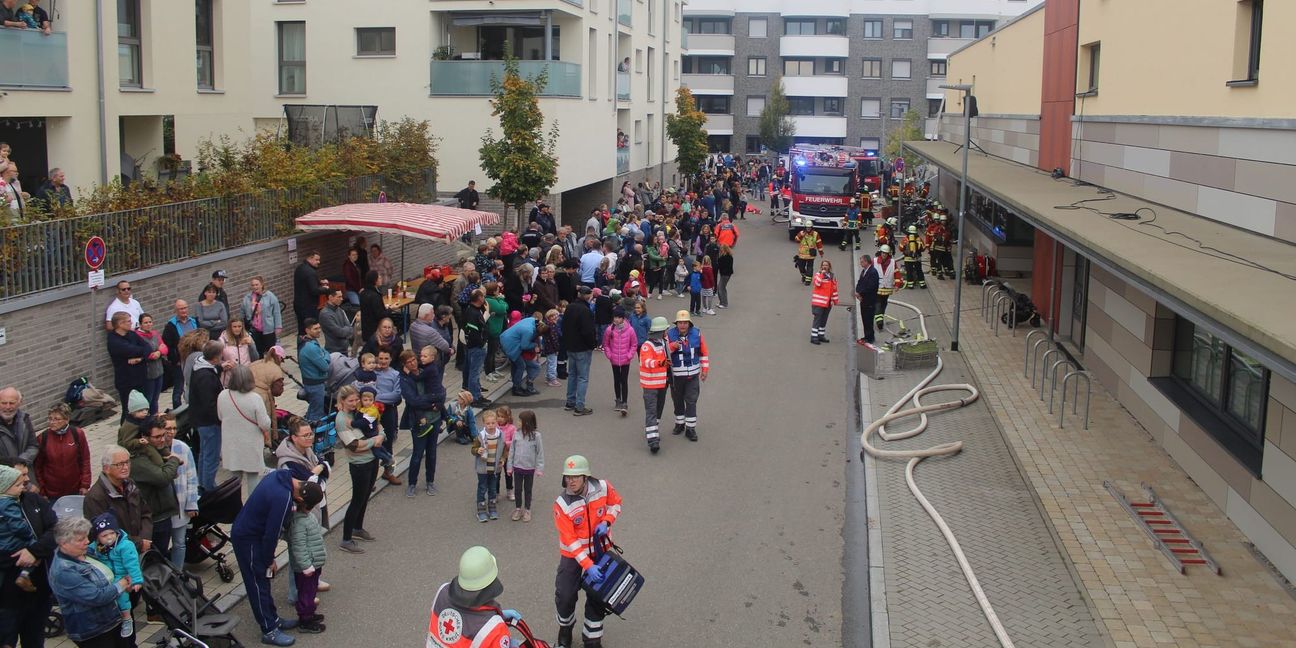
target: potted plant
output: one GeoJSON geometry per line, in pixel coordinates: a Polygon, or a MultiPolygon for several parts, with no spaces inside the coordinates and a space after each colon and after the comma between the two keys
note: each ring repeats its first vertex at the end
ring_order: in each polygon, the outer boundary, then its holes
{"type": "Polygon", "coordinates": [[[433,56],[433,60],[443,61],[452,59],[454,52],[452,46],[444,45],[434,49],[433,56]]]}

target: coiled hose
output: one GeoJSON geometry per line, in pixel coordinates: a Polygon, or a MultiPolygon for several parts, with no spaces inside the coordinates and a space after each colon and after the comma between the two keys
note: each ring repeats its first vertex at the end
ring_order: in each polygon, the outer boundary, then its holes
{"type": "MultiPolygon", "coordinates": [[[[884,442],[913,438],[928,428],[928,414],[961,408],[979,399],[979,392],[973,385],[964,383],[929,386],[943,370],[943,360],[938,354],[936,367],[923,379],[892,405],[883,416],[871,422],[862,434],[861,441],[864,451],[877,458],[898,459],[909,459],[905,471],[908,488],[938,527],[955,556],[976,599],[1003,648],[1014,648],[1014,644],[1004,628],[982,588],[958,541],[942,517],[917,486],[914,476],[915,467],[924,459],[929,457],[954,455],[961,451],[964,442],[956,441],[916,450],[883,450],[870,444],[870,438],[875,432],[884,442]],[[944,391],[964,391],[969,395],[956,400],[924,405],[920,401],[926,395],[944,391]],[[886,430],[886,424],[914,416],[919,416],[919,422],[914,428],[901,432],[891,433],[886,430]],[[902,409],[912,400],[913,407],[902,409]]],[[[923,339],[928,339],[924,312],[911,304],[893,299],[888,304],[913,310],[918,316],[923,339]]]]}

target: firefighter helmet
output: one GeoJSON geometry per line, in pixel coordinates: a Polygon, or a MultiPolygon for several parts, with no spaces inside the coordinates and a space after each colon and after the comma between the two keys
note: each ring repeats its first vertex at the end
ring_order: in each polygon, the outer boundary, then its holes
{"type": "Polygon", "coordinates": [[[674,321],[676,323],[683,321],[692,322],[689,311],[683,309],[678,311],[677,312],[674,321]]]}
{"type": "Polygon", "coordinates": [[[914,225],[910,225],[906,231],[910,234],[917,234],[918,231],[916,226],[914,225]]]}
{"type": "Polygon", "coordinates": [[[878,252],[884,254],[890,255],[892,253],[891,246],[887,244],[884,244],[879,247],[878,252]]]}
{"type": "Polygon", "coordinates": [[[649,331],[653,333],[666,331],[670,326],[669,322],[663,317],[658,317],[652,318],[649,331]]]}
{"type": "Polygon", "coordinates": [[[890,217],[886,220],[886,224],[894,227],[898,222],[896,218],[894,217],[890,217]]]}
{"type": "Polygon", "coordinates": [[[564,462],[563,476],[589,476],[591,472],[588,460],[583,455],[571,455],[564,462]]]}
{"type": "Polygon", "coordinates": [[[468,592],[478,592],[485,589],[495,582],[498,576],[497,561],[491,552],[483,546],[472,546],[461,555],[459,562],[459,574],[457,580],[459,587],[468,592]]]}

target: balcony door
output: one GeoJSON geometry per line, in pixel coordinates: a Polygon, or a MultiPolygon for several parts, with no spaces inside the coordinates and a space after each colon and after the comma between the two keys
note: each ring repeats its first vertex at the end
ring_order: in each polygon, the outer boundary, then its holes
{"type": "MultiPolygon", "coordinates": [[[[480,26],[478,30],[478,49],[483,60],[503,60],[506,44],[511,45],[513,56],[522,60],[544,60],[545,45],[544,27],[504,26],[480,26]]],[[[551,60],[560,60],[559,47],[560,39],[558,26],[552,26],[552,41],[551,60]]]]}

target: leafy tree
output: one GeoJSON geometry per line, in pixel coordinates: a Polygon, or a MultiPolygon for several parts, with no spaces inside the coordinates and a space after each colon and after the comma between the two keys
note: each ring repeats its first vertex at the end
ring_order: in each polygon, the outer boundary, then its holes
{"type": "Polygon", "coordinates": [[[557,178],[558,161],[555,150],[559,130],[556,120],[547,133],[543,132],[544,118],[537,97],[547,84],[548,78],[547,68],[534,78],[526,79],[520,76],[518,60],[506,52],[504,78],[491,80],[494,97],[490,102],[493,115],[499,118],[502,135],[498,140],[491,129],[483,134],[479,151],[483,172],[496,183],[487,189],[487,194],[505,203],[505,227],[509,227],[508,207],[515,207],[519,224],[526,202],[548,193],[557,178]]]}
{"type": "Polygon", "coordinates": [[[676,93],[676,112],[666,116],[667,134],[676,146],[677,154],[676,160],[681,174],[686,177],[697,173],[708,154],[707,133],[704,127],[708,117],[698,109],[693,95],[687,87],[681,86],[676,93]]]}
{"type": "Polygon", "coordinates": [[[884,151],[885,156],[892,159],[901,155],[902,143],[906,141],[923,140],[925,136],[921,115],[916,109],[910,109],[904,113],[901,123],[890,130],[887,135],[887,139],[884,151]]]}
{"type": "Polygon", "coordinates": [[[759,119],[760,136],[765,147],[776,153],[786,153],[792,143],[795,132],[795,124],[790,117],[790,104],[785,94],[781,76],[776,78],[759,119]]]}

